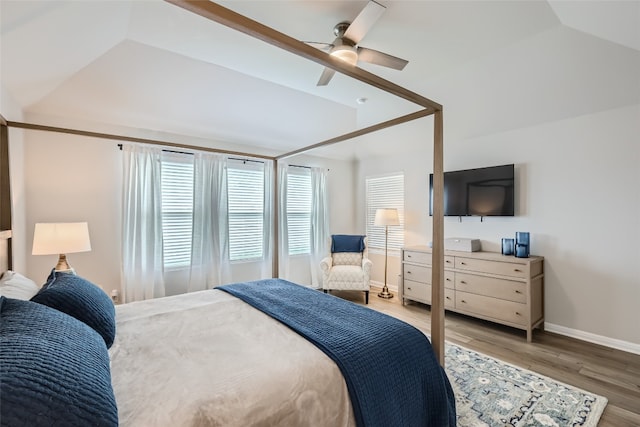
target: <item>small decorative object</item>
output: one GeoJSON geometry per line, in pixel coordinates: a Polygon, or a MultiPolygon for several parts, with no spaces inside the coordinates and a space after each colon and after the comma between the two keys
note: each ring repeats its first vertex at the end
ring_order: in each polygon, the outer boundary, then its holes
{"type": "Polygon", "coordinates": [[[530,251],[530,232],[516,232],[515,245],[515,256],[521,258],[525,258],[529,257],[530,251]]]}
{"type": "Polygon", "coordinates": [[[502,238],[502,254],[505,255],[514,255],[514,243],[516,241],[512,238],[502,238]]]}

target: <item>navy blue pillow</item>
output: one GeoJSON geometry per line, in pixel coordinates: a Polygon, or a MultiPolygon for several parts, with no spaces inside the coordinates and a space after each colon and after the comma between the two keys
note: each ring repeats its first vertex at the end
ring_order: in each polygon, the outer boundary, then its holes
{"type": "Polygon", "coordinates": [[[53,269],[44,286],[31,300],[38,303],[54,308],[83,322],[100,334],[108,349],[113,343],[116,331],[115,320],[115,308],[109,296],[100,288],[86,279],[71,273],[61,273],[53,269]]]}
{"type": "Polygon", "coordinates": [[[56,310],[34,302],[0,297],[0,416],[1,426],[18,426],[45,427],[51,426],[84,427],[89,426],[110,427],[118,425],[118,412],[111,382],[108,350],[99,334],[80,321],[56,310]]]}

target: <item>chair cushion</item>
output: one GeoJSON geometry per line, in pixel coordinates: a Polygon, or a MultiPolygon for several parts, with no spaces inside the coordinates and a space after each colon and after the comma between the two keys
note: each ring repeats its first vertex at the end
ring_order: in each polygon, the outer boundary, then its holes
{"type": "Polygon", "coordinates": [[[364,272],[361,267],[344,265],[339,265],[332,268],[329,274],[329,282],[348,282],[359,283],[361,287],[364,283],[364,272]]]}
{"type": "Polygon", "coordinates": [[[332,253],[333,263],[334,266],[339,265],[344,265],[357,266],[361,269],[362,263],[362,258],[363,256],[361,252],[338,252],[338,253],[332,253]]]}

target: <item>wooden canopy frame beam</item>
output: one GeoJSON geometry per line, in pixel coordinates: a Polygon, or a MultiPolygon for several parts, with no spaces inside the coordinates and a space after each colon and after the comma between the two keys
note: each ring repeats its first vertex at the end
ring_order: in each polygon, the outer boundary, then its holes
{"type": "MultiPolygon", "coordinates": [[[[339,136],[296,150],[276,156],[269,156],[192,146],[163,141],[25,123],[6,121],[0,116],[4,135],[0,140],[0,154],[8,168],[8,127],[59,132],[84,136],[124,141],[147,143],[195,150],[221,152],[238,155],[272,160],[277,169],[278,160],[325,146],[337,143],[423,117],[434,114],[433,159],[434,182],[433,195],[434,204],[433,221],[432,285],[431,341],[438,360],[444,367],[444,228],[443,205],[443,118],[441,105],[427,98],[366,71],[346,63],[326,53],[231,10],[209,1],[195,0],[164,0],[208,19],[320,64],[374,87],[423,107],[420,111],[393,119],[339,136]]],[[[11,206],[10,191],[2,191],[0,205],[11,206]]],[[[274,209],[274,248],[278,247],[277,209],[274,209]]],[[[277,172],[274,172],[274,207],[277,207],[277,172]]],[[[278,264],[277,251],[274,251],[273,269],[275,278],[278,274],[278,264]]]]}

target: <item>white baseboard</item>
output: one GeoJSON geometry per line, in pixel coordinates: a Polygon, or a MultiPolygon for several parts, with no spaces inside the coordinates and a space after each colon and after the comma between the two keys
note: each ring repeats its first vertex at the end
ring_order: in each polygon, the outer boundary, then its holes
{"type": "Polygon", "coordinates": [[[640,355],[640,344],[637,344],[617,339],[607,337],[579,330],[568,328],[563,326],[545,322],[544,327],[545,331],[547,331],[574,338],[585,341],[628,352],[640,355]]]}

